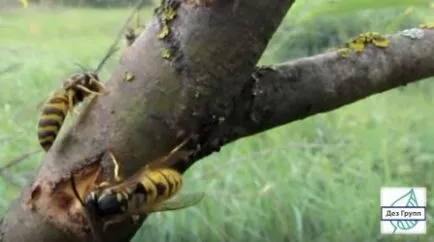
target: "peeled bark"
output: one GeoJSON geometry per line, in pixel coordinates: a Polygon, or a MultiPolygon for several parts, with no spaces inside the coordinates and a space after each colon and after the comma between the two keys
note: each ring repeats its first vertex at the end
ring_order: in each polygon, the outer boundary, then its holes
{"type": "MultiPolygon", "coordinates": [[[[81,231],[87,223],[69,215],[74,210],[73,197],[68,189],[71,173],[80,174],[82,178],[97,167],[103,167],[104,176],[111,176],[111,162],[106,154],[108,148],[115,153],[125,177],[132,174],[149,162],[164,155],[188,135],[194,134],[198,137],[185,148],[196,151],[187,161],[179,161],[174,167],[183,172],[202,157],[210,154],[231,141],[322,112],[328,111],[377,93],[434,75],[434,29],[414,29],[416,36],[400,33],[390,36],[390,45],[384,48],[368,45],[364,51],[344,57],[338,52],[331,52],[274,66],[260,68],[255,66],[270,39],[294,1],[286,0],[267,1],[263,0],[220,0],[208,1],[206,6],[195,6],[187,1],[167,0],[147,26],[144,32],[129,49],[120,65],[105,84],[106,93],[91,102],[71,129],[58,139],[43,159],[42,164],[30,186],[24,189],[22,196],[12,204],[2,223],[1,230],[2,241],[81,241],[85,237],[90,240],[91,234],[81,231]]],[[[104,235],[107,241],[124,241],[131,238],[140,225],[127,221],[109,228],[104,235]]]]}

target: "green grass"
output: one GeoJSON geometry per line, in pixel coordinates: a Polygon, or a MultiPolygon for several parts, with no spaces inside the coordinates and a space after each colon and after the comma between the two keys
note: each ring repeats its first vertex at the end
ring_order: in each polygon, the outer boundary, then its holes
{"type": "MultiPolygon", "coordinates": [[[[226,146],[222,150],[197,163],[186,173],[185,191],[206,191],[206,197],[199,205],[179,211],[154,214],[144,224],[133,241],[350,241],[426,241],[434,239],[434,228],[430,222],[427,236],[381,236],[379,230],[379,197],[380,187],[385,185],[428,186],[428,207],[433,205],[434,195],[431,191],[431,183],[434,179],[434,113],[432,109],[434,102],[434,86],[428,80],[408,86],[371,97],[329,113],[318,115],[247,138],[226,146]]],[[[61,80],[79,69],[73,64],[74,60],[94,68],[113,39],[129,12],[121,10],[59,9],[53,11],[42,8],[0,12],[0,70],[13,63],[21,63],[21,68],[0,77],[0,161],[4,162],[25,152],[37,149],[36,124],[38,116],[37,103],[55,88],[59,87],[61,80]]],[[[10,201],[19,195],[21,179],[32,175],[42,156],[41,152],[7,172],[16,178],[15,185],[0,175],[0,209],[3,214],[10,201]]],[[[102,76],[107,78],[110,68],[117,65],[117,56],[106,67],[102,76]]],[[[429,218],[433,217],[433,210],[429,208],[429,218]]],[[[272,60],[268,54],[267,61],[272,60]]]]}

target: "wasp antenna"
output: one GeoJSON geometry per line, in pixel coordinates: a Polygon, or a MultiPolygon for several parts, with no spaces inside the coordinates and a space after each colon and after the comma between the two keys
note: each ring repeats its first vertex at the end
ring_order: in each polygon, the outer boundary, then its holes
{"type": "Polygon", "coordinates": [[[136,28],[139,28],[140,26],[141,21],[140,23],[140,17],[139,13],[140,9],[138,9],[136,13],[136,28]]]}
{"type": "Polygon", "coordinates": [[[32,151],[24,154],[18,157],[6,162],[4,165],[0,167],[0,172],[1,172],[19,163],[32,155],[37,153],[41,151],[41,150],[37,149],[39,150],[32,151]]]}
{"type": "Polygon", "coordinates": [[[97,67],[93,72],[96,73],[98,73],[102,68],[105,63],[115,52],[119,50],[119,48],[117,47],[115,47],[115,42],[109,49],[106,54],[100,62],[97,67]]]}
{"type": "Polygon", "coordinates": [[[154,167],[156,167],[162,164],[164,164],[177,152],[184,146],[185,146],[188,141],[193,137],[193,135],[189,135],[186,139],[182,140],[184,141],[182,142],[170,151],[166,156],[162,157],[151,163],[146,165],[147,168],[154,167]]]}
{"type": "Polygon", "coordinates": [[[169,154],[170,155],[180,150],[192,137],[192,135],[191,135],[186,138],[186,139],[173,149],[171,151],[169,154]]]}
{"type": "Polygon", "coordinates": [[[79,200],[80,204],[84,207],[85,205],[82,199],[78,193],[76,185],[75,180],[74,174],[71,174],[71,184],[73,192],[77,199],[79,200]]]}
{"type": "Polygon", "coordinates": [[[115,39],[111,45],[110,46],[105,56],[98,65],[94,72],[97,73],[99,72],[104,64],[113,53],[117,51],[118,47],[117,49],[116,46],[123,34],[123,33],[131,20],[134,16],[137,11],[140,10],[143,4],[143,0],[138,0],[136,5],[131,13],[128,17],[120,31],[118,33],[115,39]]]}
{"type": "Polygon", "coordinates": [[[74,61],[74,65],[78,66],[83,72],[86,72],[90,69],[88,68],[87,68],[78,62],[76,61],[74,61]]]}

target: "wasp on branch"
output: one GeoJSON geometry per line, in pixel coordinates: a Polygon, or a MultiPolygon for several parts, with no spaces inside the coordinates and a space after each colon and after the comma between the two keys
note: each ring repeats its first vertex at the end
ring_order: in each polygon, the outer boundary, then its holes
{"type": "MultiPolygon", "coordinates": [[[[109,224],[118,223],[128,218],[137,219],[141,216],[156,212],[172,210],[176,210],[192,206],[200,202],[204,195],[203,193],[195,193],[185,194],[174,197],[180,190],[183,183],[182,178],[182,174],[175,170],[170,168],[171,163],[187,157],[192,153],[188,151],[182,151],[181,148],[188,142],[189,137],[180,144],[170,151],[169,154],[150,163],[130,177],[123,179],[119,174],[119,166],[114,154],[110,151],[108,152],[114,165],[114,183],[104,182],[90,189],[86,189],[80,193],[76,186],[76,182],[73,175],[71,175],[71,184],[73,192],[83,207],[94,237],[98,238],[109,224]]],[[[93,179],[90,187],[96,182],[93,179]]],[[[95,179],[100,175],[95,173],[95,179]]]]}
{"type": "Polygon", "coordinates": [[[50,96],[41,109],[41,113],[38,124],[38,137],[40,145],[46,152],[51,148],[61,128],[68,113],[74,110],[74,108],[86,98],[90,96],[92,99],[103,94],[104,86],[99,77],[98,73],[102,68],[105,63],[117,50],[116,44],[117,45],[128,24],[131,20],[135,13],[141,6],[143,1],[139,0],[137,5],[129,16],[105,55],[96,68],[92,71],[84,71],[81,73],[75,74],[64,82],[62,88],[56,91],[50,96]]]}

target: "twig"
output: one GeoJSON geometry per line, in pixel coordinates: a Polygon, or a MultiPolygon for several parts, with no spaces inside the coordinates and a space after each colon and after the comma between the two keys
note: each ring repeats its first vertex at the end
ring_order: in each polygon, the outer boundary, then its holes
{"type": "Polygon", "coordinates": [[[18,177],[12,175],[7,172],[0,172],[0,175],[3,179],[4,180],[10,184],[17,187],[21,188],[27,184],[27,180],[18,176],[18,177]]]}
{"type": "Polygon", "coordinates": [[[2,137],[0,138],[0,142],[4,142],[9,141],[13,139],[14,138],[10,137],[5,136],[7,137],[2,137]]]}
{"type": "Polygon", "coordinates": [[[0,75],[4,74],[13,70],[15,70],[19,68],[19,67],[23,65],[20,63],[14,63],[16,64],[12,64],[4,68],[5,69],[0,70],[0,75]]]}
{"type": "Polygon", "coordinates": [[[41,151],[41,150],[37,149],[39,150],[29,152],[22,155],[7,162],[2,166],[0,168],[0,173],[1,173],[15,165],[16,165],[30,156],[41,151]]]}

